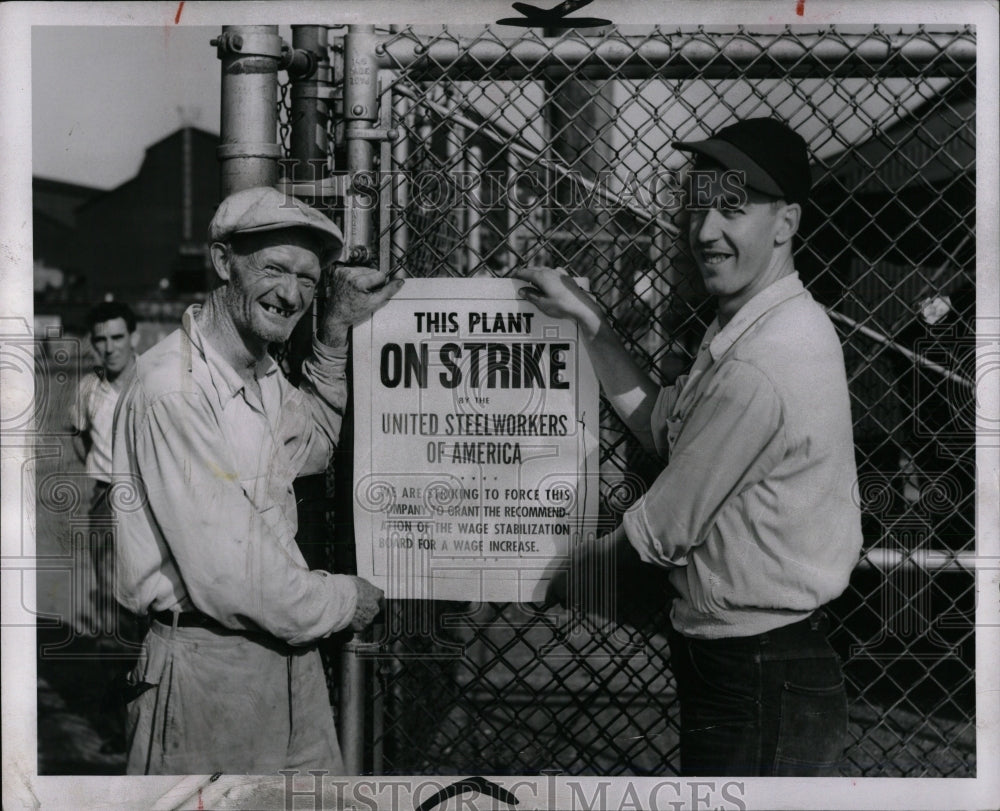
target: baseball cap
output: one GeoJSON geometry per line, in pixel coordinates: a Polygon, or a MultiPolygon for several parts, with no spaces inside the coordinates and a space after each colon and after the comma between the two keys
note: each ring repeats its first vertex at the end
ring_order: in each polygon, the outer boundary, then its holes
{"type": "Polygon", "coordinates": [[[745,186],[768,195],[804,205],[807,201],[811,183],[809,160],[805,140],[780,120],[763,117],[743,120],[720,130],[710,138],[701,141],[673,142],[674,148],[708,158],[725,168],[743,172],[745,186]]]}
{"type": "Polygon", "coordinates": [[[216,211],[209,226],[208,237],[210,242],[224,241],[233,234],[263,232],[292,227],[306,228],[316,232],[336,252],[343,244],[343,237],[336,225],[320,212],[298,199],[273,187],[253,187],[236,192],[225,198],[216,211]]]}

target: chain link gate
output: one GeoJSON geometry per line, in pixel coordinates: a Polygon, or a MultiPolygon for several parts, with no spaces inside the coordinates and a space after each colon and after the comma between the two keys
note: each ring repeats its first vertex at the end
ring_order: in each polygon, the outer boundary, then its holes
{"type": "MultiPolygon", "coordinates": [[[[333,81],[329,171],[341,164],[345,139],[369,147],[379,211],[367,241],[382,267],[414,276],[506,276],[520,263],[563,265],[585,276],[622,339],[655,379],[666,380],[688,365],[712,313],[680,243],[684,215],[655,199],[657,184],[684,164],[669,142],[700,138],[738,118],[775,114],[807,138],[814,168],[814,189],[797,244],[796,267],[815,298],[827,307],[843,341],[852,400],[865,547],[849,589],[831,606],[850,695],[850,742],[842,769],[846,776],[975,776],[974,577],[975,31],[965,28],[606,29],[596,37],[573,32],[548,37],[487,27],[472,36],[419,33],[413,28],[381,33],[355,26],[329,30],[333,81]],[[343,102],[358,68],[377,68],[379,112],[352,115],[343,102]]],[[[616,620],[568,615],[531,605],[391,602],[370,654],[367,769],[377,774],[637,774],[677,770],[677,709],[664,636],[667,605],[629,606],[616,620]]],[[[609,529],[657,469],[602,402],[600,519],[609,529]]],[[[288,85],[278,99],[285,157],[301,160],[289,147],[288,85]]],[[[328,182],[348,199],[345,234],[351,229],[350,185],[328,182]]]]}

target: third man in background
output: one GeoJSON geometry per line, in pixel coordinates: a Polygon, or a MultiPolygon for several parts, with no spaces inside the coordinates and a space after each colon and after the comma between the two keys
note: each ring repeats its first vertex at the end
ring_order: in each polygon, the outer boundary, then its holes
{"type": "MultiPolygon", "coordinates": [[[[89,550],[95,574],[96,617],[104,676],[109,690],[112,682],[138,651],[137,631],[133,617],[119,607],[115,600],[113,584],[114,566],[114,529],[109,494],[112,477],[112,425],[115,408],[124,383],[134,368],[139,336],[135,314],[126,303],[111,301],[98,304],[88,314],[90,342],[98,363],[97,368],[81,377],[76,398],[71,408],[70,421],[76,432],[73,436],[73,446],[93,484],[90,500],[89,550]],[[106,657],[122,657],[121,662],[106,657]]],[[[124,724],[118,713],[109,711],[104,753],[124,750],[124,724]]]]}

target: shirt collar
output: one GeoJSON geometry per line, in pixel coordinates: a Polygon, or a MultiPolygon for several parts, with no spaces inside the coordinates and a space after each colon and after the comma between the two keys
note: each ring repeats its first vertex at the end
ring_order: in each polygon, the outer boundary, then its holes
{"type": "MultiPolygon", "coordinates": [[[[237,372],[208,341],[198,327],[196,319],[201,310],[201,304],[192,304],[185,311],[182,318],[182,330],[208,366],[210,376],[221,397],[231,398],[245,391],[245,382],[237,372]]],[[[278,366],[269,354],[258,365],[256,372],[258,378],[269,377],[277,372],[278,366]]]]}
{"type": "Polygon", "coordinates": [[[99,366],[93,370],[98,382],[97,386],[102,389],[107,390],[113,390],[113,388],[107,377],[106,368],[99,366]]]}
{"type": "Polygon", "coordinates": [[[805,289],[796,271],[777,280],[761,291],[743,305],[725,327],[719,328],[717,316],[710,329],[716,331],[708,346],[714,362],[719,360],[754,323],[770,311],[786,301],[803,293],[805,289]]]}

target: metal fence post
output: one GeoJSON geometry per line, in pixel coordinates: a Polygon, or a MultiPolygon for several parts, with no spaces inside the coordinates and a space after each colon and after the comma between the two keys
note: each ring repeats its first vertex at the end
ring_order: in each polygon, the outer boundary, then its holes
{"type": "Polygon", "coordinates": [[[375,49],[378,42],[373,25],[350,25],[345,40],[345,73],[344,108],[347,169],[349,180],[345,202],[345,256],[355,261],[367,261],[371,255],[372,227],[372,209],[359,205],[353,190],[353,179],[360,172],[371,172],[374,164],[374,140],[379,140],[372,127],[378,118],[378,66],[375,56],[375,49]]]}
{"type": "Polygon", "coordinates": [[[212,41],[222,62],[221,125],[221,142],[217,152],[220,163],[221,197],[254,186],[273,186],[277,183],[278,169],[277,161],[281,156],[281,147],[277,140],[277,74],[282,53],[282,42],[276,25],[252,25],[248,26],[224,26],[221,35],[212,41]]]}
{"type": "MultiPolygon", "coordinates": [[[[347,261],[364,262],[371,258],[372,224],[372,209],[359,204],[353,189],[353,178],[360,172],[371,172],[374,164],[374,146],[371,139],[372,126],[378,117],[377,66],[375,59],[376,36],[373,25],[350,25],[345,40],[344,108],[348,183],[345,197],[344,226],[345,244],[343,254],[347,261]]],[[[359,650],[365,644],[358,634],[343,647],[341,663],[339,734],[346,772],[350,774],[361,774],[364,762],[365,702],[366,687],[364,662],[359,656],[359,650]]],[[[339,523],[349,524],[353,533],[353,521],[345,516],[339,523]]]]}
{"type": "MultiPolygon", "coordinates": [[[[407,100],[403,97],[397,96],[394,101],[397,111],[396,116],[405,123],[400,136],[393,145],[391,153],[391,166],[383,167],[383,171],[395,171],[399,168],[407,169],[411,147],[409,134],[414,130],[416,119],[415,111],[407,109],[407,100]]],[[[401,262],[407,253],[410,237],[408,224],[405,217],[400,214],[395,222],[386,222],[381,225],[382,231],[389,230],[391,234],[391,253],[401,262]]],[[[390,190],[392,194],[393,205],[400,212],[405,212],[409,199],[409,181],[405,174],[395,175],[390,176],[390,190]]],[[[386,256],[387,267],[391,265],[392,256],[386,256]]]]}
{"type": "MultiPolygon", "coordinates": [[[[292,49],[289,53],[287,70],[290,80],[289,151],[282,170],[284,188],[330,216],[334,201],[322,181],[330,176],[330,148],[328,130],[331,97],[333,93],[327,27],[318,25],[292,25],[292,49]]],[[[324,305],[324,299],[318,296],[306,316],[296,325],[289,342],[287,358],[293,381],[298,379],[302,363],[311,351],[313,334],[324,305]]],[[[318,548],[323,544],[322,529],[318,527],[305,542],[318,548]]]]}
{"type": "MultiPolygon", "coordinates": [[[[315,25],[292,25],[293,49],[306,55],[305,76],[292,80],[291,95],[290,138],[291,170],[287,175],[294,181],[315,181],[329,176],[329,158],[330,150],[328,134],[332,88],[331,68],[328,51],[328,33],[326,27],[315,25]]],[[[324,207],[326,200],[315,200],[314,204],[324,207]]]]}

